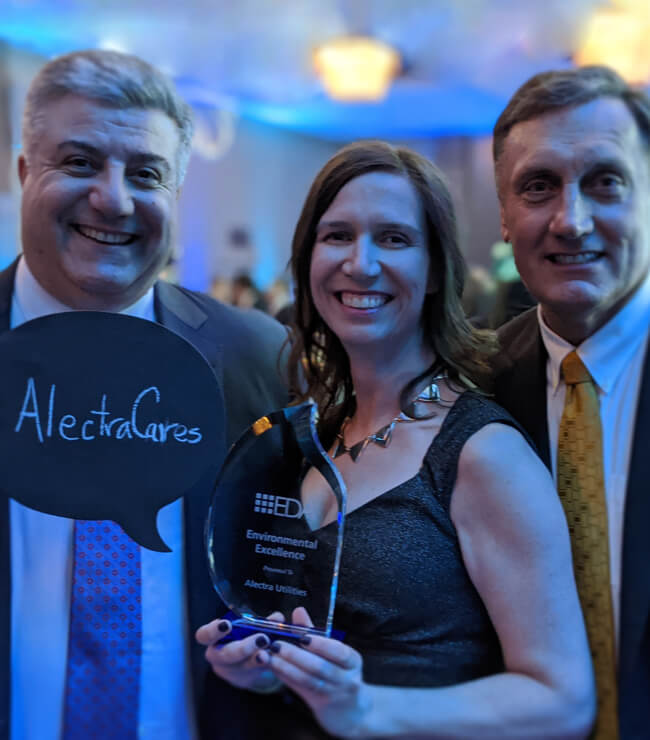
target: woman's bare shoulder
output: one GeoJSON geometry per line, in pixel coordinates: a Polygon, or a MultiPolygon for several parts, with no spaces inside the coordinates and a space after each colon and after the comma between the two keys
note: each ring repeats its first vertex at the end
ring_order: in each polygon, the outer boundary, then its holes
{"type": "Polygon", "coordinates": [[[465,516],[483,520],[492,516],[501,515],[534,525],[536,518],[542,515],[549,517],[554,521],[562,512],[550,473],[523,435],[515,428],[504,423],[494,422],[486,425],[468,439],[464,446],[459,459],[457,481],[452,495],[451,514],[456,522],[464,521],[465,516]]]}

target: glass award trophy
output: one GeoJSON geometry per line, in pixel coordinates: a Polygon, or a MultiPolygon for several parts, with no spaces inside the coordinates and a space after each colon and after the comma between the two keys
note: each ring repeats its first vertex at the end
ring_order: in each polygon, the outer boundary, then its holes
{"type": "Polygon", "coordinates": [[[331,632],[341,552],[346,501],[345,483],[316,436],[317,409],[312,400],[302,404],[277,411],[256,421],[231,448],[217,480],[206,527],[206,542],[211,575],[217,592],[237,618],[233,620],[234,626],[297,637],[309,632],[329,636],[331,632]],[[325,495],[318,497],[319,521],[330,521],[324,526],[311,524],[303,506],[301,487],[304,476],[311,467],[323,476],[325,495]],[[290,624],[292,611],[301,606],[306,609],[313,622],[313,628],[290,624]],[[270,620],[270,615],[280,612],[283,621],[270,620]]]}

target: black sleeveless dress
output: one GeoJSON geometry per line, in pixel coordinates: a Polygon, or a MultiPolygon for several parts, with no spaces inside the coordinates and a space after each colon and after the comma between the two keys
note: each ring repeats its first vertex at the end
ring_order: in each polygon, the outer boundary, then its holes
{"type": "MultiPolygon", "coordinates": [[[[504,671],[503,657],[498,639],[486,610],[463,564],[457,534],[449,513],[451,497],[456,478],[459,455],[468,438],[489,423],[498,422],[521,429],[511,416],[494,402],[472,392],[464,392],[455,402],[430,446],[417,475],[347,514],[333,627],[345,633],[344,641],[363,654],[364,679],[367,683],[411,687],[437,687],[455,684],[504,671]]],[[[291,701],[284,711],[297,713],[290,724],[303,725],[283,732],[285,738],[329,738],[319,727],[307,728],[301,702],[291,701]]],[[[331,525],[318,530],[319,548],[334,548],[336,533],[331,525]]],[[[481,506],[481,489],[475,491],[476,507],[481,506]]],[[[325,580],[320,587],[327,588],[325,580]]]]}

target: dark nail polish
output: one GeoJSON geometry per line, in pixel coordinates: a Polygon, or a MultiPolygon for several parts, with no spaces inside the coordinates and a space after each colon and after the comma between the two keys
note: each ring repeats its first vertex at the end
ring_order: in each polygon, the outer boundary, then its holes
{"type": "Polygon", "coordinates": [[[261,654],[259,653],[257,653],[255,657],[256,662],[261,665],[262,663],[263,665],[264,661],[261,654]]]}
{"type": "Polygon", "coordinates": [[[218,624],[218,630],[221,632],[225,632],[229,631],[230,627],[230,623],[226,620],[222,621],[218,624]]]}
{"type": "Polygon", "coordinates": [[[308,635],[304,635],[299,639],[299,643],[302,645],[309,645],[311,642],[311,637],[308,635]]]}
{"type": "Polygon", "coordinates": [[[281,646],[279,642],[273,642],[269,647],[269,649],[272,653],[277,654],[280,652],[281,646]]]}
{"type": "Polygon", "coordinates": [[[256,638],[255,643],[257,647],[262,648],[266,647],[268,644],[268,638],[264,635],[260,635],[256,638]]]}

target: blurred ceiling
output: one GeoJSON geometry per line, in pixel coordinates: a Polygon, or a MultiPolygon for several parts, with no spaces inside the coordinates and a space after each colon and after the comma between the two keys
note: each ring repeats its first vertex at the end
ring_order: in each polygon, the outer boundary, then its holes
{"type": "Polygon", "coordinates": [[[135,53],[172,74],[185,96],[197,107],[225,111],[320,137],[340,140],[370,135],[391,138],[488,133],[505,102],[519,84],[535,72],[554,67],[568,66],[593,11],[611,4],[602,0],[317,0],[83,0],[0,0],[0,39],[47,57],[75,49],[101,46],[135,53]],[[403,71],[382,103],[336,103],[327,98],[313,68],[312,53],[317,44],[343,34],[371,35],[393,45],[402,56],[403,71]]]}

